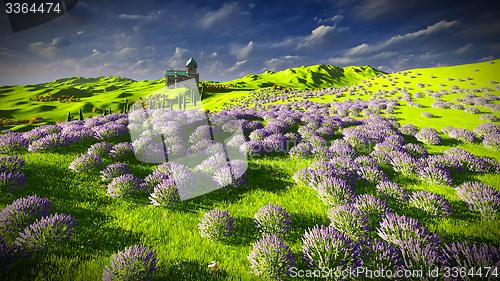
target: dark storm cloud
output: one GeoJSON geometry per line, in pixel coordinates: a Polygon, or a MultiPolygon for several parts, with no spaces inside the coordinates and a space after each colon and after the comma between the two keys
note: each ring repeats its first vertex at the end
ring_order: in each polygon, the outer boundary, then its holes
{"type": "Polygon", "coordinates": [[[287,67],[320,63],[373,65],[387,71],[393,71],[408,68],[472,62],[500,55],[500,25],[498,4],[491,1],[477,1],[447,0],[439,1],[353,0],[331,1],[189,1],[171,0],[134,1],[130,0],[114,1],[110,0],[88,1],[81,2],[70,14],[38,27],[15,34],[11,34],[5,14],[0,17],[0,84],[40,82],[68,76],[86,76],[119,75],[137,79],[158,79],[168,67],[182,67],[183,62],[191,56],[198,60],[202,79],[223,80],[267,69],[275,71],[287,67]]]}

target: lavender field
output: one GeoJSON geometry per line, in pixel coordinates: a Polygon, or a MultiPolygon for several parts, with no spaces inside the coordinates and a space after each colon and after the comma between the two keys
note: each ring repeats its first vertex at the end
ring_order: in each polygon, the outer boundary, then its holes
{"type": "MultiPolygon", "coordinates": [[[[206,160],[192,170],[175,163],[148,164],[138,161],[135,152],[154,139],[150,135],[135,141],[129,134],[135,129],[128,114],[120,113],[40,126],[25,132],[3,131],[0,137],[0,251],[2,278],[12,280],[305,280],[306,269],[317,270],[327,268],[336,273],[351,269],[366,268],[363,274],[345,279],[388,279],[369,275],[366,269],[408,273],[408,279],[421,280],[431,271],[438,270],[439,276],[429,276],[428,280],[496,280],[500,263],[500,126],[498,73],[487,72],[494,62],[467,67],[467,72],[421,70],[379,75],[352,86],[316,90],[262,89],[226,101],[222,109],[207,113],[211,126],[201,125],[190,131],[174,122],[166,122],[158,126],[170,154],[207,151],[206,160]],[[193,172],[204,174],[221,189],[187,200],[181,200],[180,184],[193,178],[193,172]],[[212,131],[231,132],[242,129],[243,135],[227,139],[227,147],[248,156],[248,169],[239,161],[226,161],[225,156],[215,152],[212,131]],[[187,142],[175,140],[180,135],[187,135],[187,142]]],[[[174,110],[164,110],[158,118],[168,118],[174,110]]]]}

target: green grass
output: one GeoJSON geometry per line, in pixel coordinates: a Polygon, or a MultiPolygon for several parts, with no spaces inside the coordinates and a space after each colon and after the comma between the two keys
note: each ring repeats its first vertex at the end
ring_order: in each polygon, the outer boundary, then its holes
{"type": "MultiPolygon", "coordinates": [[[[68,213],[78,218],[78,226],[73,240],[30,258],[19,259],[3,278],[11,280],[101,280],[103,269],[112,254],[133,244],[143,244],[155,250],[160,261],[160,269],[155,276],[155,280],[256,280],[249,268],[247,256],[259,235],[253,223],[253,216],[259,208],[269,203],[281,204],[292,214],[292,231],[286,240],[296,255],[300,256],[301,238],[306,229],[318,224],[328,224],[327,209],[310,188],[295,184],[292,177],[296,171],[309,165],[313,159],[294,159],[284,155],[250,158],[247,182],[242,188],[233,190],[221,190],[184,202],[178,208],[169,209],[150,206],[146,195],[111,200],[106,194],[106,187],[100,184],[98,171],[88,174],[73,174],[67,166],[91,144],[83,144],[53,153],[25,153],[27,183],[25,188],[11,193],[0,192],[0,209],[20,197],[34,194],[49,198],[53,204],[53,212],[68,213]],[[199,236],[197,226],[204,212],[214,208],[227,209],[235,218],[235,233],[227,241],[211,242],[199,236]],[[218,275],[209,272],[206,265],[215,260],[223,271],[218,275]]],[[[452,205],[453,214],[447,218],[428,217],[406,206],[390,205],[396,212],[417,218],[445,241],[466,241],[486,242],[500,247],[500,220],[483,220],[475,213],[470,212],[458,198],[452,187],[424,184],[417,178],[408,178],[386,171],[391,178],[410,190],[427,190],[444,196],[452,205]]],[[[368,88],[368,93],[337,98],[329,95],[311,100],[321,102],[341,101],[351,98],[369,99],[371,93],[386,88],[387,78],[394,79],[394,87],[412,87],[411,94],[421,90],[416,83],[432,84],[428,88],[436,91],[442,88],[439,84],[451,84],[447,77],[456,79],[470,76],[477,85],[460,85],[471,88],[491,86],[488,81],[498,79],[500,60],[494,64],[484,63],[451,67],[410,70],[408,75],[416,75],[417,78],[407,78],[401,73],[390,74],[357,82],[368,88]]],[[[37,104],[13,106],[13,104],[49,87],[61,88],[92,83],[103,91],[82,99],[81,103],[59,105],[57,111],[75,110],[93,98],[93,105],[106,107],[113,100],[121,99],[119,89],[109,88],[105,91],[106,85],[132,85],[136,89],[128,99],[141,96],[141,89],[154,90],[162,85],[161,81],[134,82],[126,79],[110,78],[89,79],[72,78],[45,85],[39,89],[35,86],[17,86],[13,88],[1,88],[0,91],[14,90],[2,96],[2,100],[16,118],[25,118],[36,113],[37,104]]],[[[451,109],[435,109],[430,107],[434,99],[425,95],[415,101],[422,104],[424,108],[408,107],[404,101],[394,114],[401,124],[411,123],[421,127],[433,127],[438,129],[449,126],[471,129],[484,122],[477,115],[451,109]],[[426,110],[437,118],[424,118],[419,115],[426,110]]],[[[500,152],[477,143],[465,144],[444,138],[441,145],[425,147],[433,154],[452,147],[461,147],[479,156],[491,157],[500,161],[500,152]]],[[[250,96],[247,89],[234,89],[230,92],[207,95],[204,106],[212,110],[220,108],[223,103],[237,104],[250,96]]],[[[500,174],[480,174],[453,174],[456,184],[470,180],[479,180],[500,191],[500,174]]],[[[134,175],[144,177],[155,167],[129,159],[134,175]]],[[[355,189],[360,193],[376,193],[373,185],[361,183],[355,189]]],[[[48,120],[59,120],[59,112],[45,111],[48,120]]],[[[450,101],[463,94],[442,97],[450,101]]],[[[298,257],[299,266],[305,266],[298,257]]],[[[402,96],[397,92],[390,97],[402,96]]],[[[483,112],[492,112],[483,107],[483,112]]],[[[104,164],[112,163],[108,158],[104,164]]],[[[372,229],[370,235],[376,235],[372,229]]]]}

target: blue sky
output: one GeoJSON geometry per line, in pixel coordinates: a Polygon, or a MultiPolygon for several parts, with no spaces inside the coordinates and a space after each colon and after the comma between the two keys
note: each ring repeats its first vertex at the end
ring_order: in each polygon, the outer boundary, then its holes
{"type": "Polygon", "coordinates": [[[12,33],[5,14],[0,14],[0,84],[19,84],[44,82],[63,77],[76,76],[91,77],[117,75],[140,80],[161,78],[166,68],[182,68],[187,58],[193,57],[198,61],[201,80],[227,80],[251,73],[258,73],[268,69],[274,71],[293,66],[318,64],[353,65],[369,65],[388,72],[411,68],[468,63],[500,57],[500,8],[494,1],[473,1],[451,0],[434,1],[400,0],[350,0],[332,1],[324,0],[252,1],[226,2],[222,1],[134,0],[81,0],[76,8],[66,15],[50,22],[22,32],[12,33]]]}

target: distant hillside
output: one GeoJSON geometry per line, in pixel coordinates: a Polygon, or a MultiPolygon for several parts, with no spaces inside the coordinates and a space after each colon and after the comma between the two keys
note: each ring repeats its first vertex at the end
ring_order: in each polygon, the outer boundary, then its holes
{"type": "Polygon", "coordinates": [[[260,74],[254,74],[245,76],[241,78],[220,83],[224,85],[232,85],[239,88],[245,88],[254,89],[273,86],[273,85],[284,88],[304,89],[336,87],[341,86],[351,85],[355,84],[361,80],[377,76],[384,73],[369,66],[349,66],[344,68],[331,65],[317,64],[319,65],[305,66],[285,69],[277,72],[270,71],[266,71],[260,74]]]}

